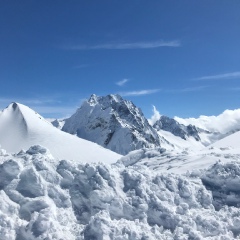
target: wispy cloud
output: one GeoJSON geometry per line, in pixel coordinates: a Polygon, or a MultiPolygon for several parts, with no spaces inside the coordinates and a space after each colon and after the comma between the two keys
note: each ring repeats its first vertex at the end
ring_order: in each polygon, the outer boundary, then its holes
{"type": "Polygon", "coordinates": [[[89,67],[89,65],[87,64],[82,64],[75,66],[72,68],[76,69],[80,69],[89,67]]]}
{"type": "Polygon", "coordinates": [[[129,80],[125,78],[126,79],[121,79],[123,80],[117,82],[115,83],[119,86],[122,86],[126,84],[129,80]]]}
{"type": "Polygon", "coordinates": [[[133,91],[124,92],[118,93],[122,96],[139,96],[152,94],[156,93],[160,91],[160,89],[147,89],[149,90],[145,90],[133,91]]]}
{"type": "Polygon", "coordinates": [[[148,122],[151,123],[149,124],[153,126],[156,122],[156,121],[160,119],[161,115],[154,105],[153,106],[153,114],[149,120],[148,118],[148,122]]]}
{"type": "Polygon", "coordinates": [[[194,80],[224,80],[233,79],[240,78],[240,71],[236,71],[238,72],[225,73],[223,74],[213,75],[205,76],[193,79],[194,80]]]}
{"type": "Polygon", "coordinates": [[[180,47],[181,45],[180,41],[176,40],[169,41],[165,41],[161,40],[162,41],[141,42],[119,43],[110,43],[94,45],[78,45],[66,46],[63,48],[70,50],[89,50],[110,49],[116,49],[120,50],[129,49],[150,49],[164,47],[180,47]]]}
{"type": "Polygon", "coordinates": [[[227,90],[234,91],[240,91],[240,87],[236,87],[234,88],[230,88],[227,90]]]}
{"type": "Polygon", "coordinates": [[[170,93],[182,93],[193,92],[200,91],[208,87],[209,86],[200,86],[196,87],[191,87],[179,89],[171,89],[165,90],[165,92],[170,93]]]}
{"type": "Polygon", "coordinates": [[[59,100],[48,98],[43,99],[39,98],[31,98],[27,99],[19,98],[0,98],[0,101],[1,105],[4,104],[10,104],[12,102],[17,102],[27,105],[36,105],[53,104],[57,104],[62,102],[59,100]]]}
{"type": "Polygon", "coordinates": [[[66,106],[60,107],[62,106],[30,106],[31,108],[37,112],[42,115],[45,115],[58,118],[63,118],[68,117],[75,112],[77,107],[72,107],[66,106]]]}
{"type": "Polygon", "coordinates": [[[21,98],[0,98],[0,111],[5,108],[12,102],[17,102],[28,106],[41,115],[46,116],[56,117],[60,117],[67,116],[71,114],[75,111],[77,107],[61,106],[62,101],[61,101],[57,99],[53,99],[45,97],[46,98],[25,98],[27,99],[21,98]]]}

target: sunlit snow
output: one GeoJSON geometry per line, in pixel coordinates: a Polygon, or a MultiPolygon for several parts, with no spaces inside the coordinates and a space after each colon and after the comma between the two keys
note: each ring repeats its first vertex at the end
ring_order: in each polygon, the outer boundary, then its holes
{"type": "MultiPolygon", "coordinates": [[[[0,211],[0,239],[17,240],[48,239],[62,239],[66,240],[79,239],[94,239],[98,240],[109,239],[224,239],[232,239],[238,236],[240,227],[239,191],[240,185],[240,164],[229,159],[229,163],[217,163],[206,170],[194,167],[194,171],[183,174],[177,174],[170,171],[154,171],[146,165],[135,165],[133,160],[137,155],[133,153],[130,163],[126,158],[112,165],[98,164],[94,163],[86,164],[80,163],[76,166],[67,161],[58,161],[53,159],[48,150],[39,146],[33,146],[27,152],[11,155],[1,150],[0,179],[1,187],[0,196],[1,200],[0,211]]],[[[137,153],[138,157],[149,158],[149,162],[161,156],[168,156],[162,151],[137,153]]],[[[205,155],[202,159],[208,160],[209,156],[205,155]]]]}
{"type": "Polygon", "coordinates": [[[96,144],[79,138],[64,132],[52,126],[53,125],[38,114],[26,106],[18,103],[12,103],[0,113],[0,145],[9,152],[16,153],[22,149],[26,149],[35,144],[39,144],[49,149],[54,157],[60,160],[64,159],[87,162],[95,162],[102,161],[108,163],[112,163],[121,157],[121,155],[106,149],[96,144]]]}
{"type": "Polygon", "coordinates": [[[237,130],[238,123],[231,127],[234,133],[220,135],[211,135],[207,132],[201,132],[199,137],[205,138],[198,142],[193,136],[188,136],[184,139],[168,131],[158,130],[161,146],[137,149],[122,156],[98,145],[61,131],[53,126],[32,110],[25,106],[17,103],[13,103],[0,113],[0,142],[2,146],[0,150],[0,239],[15,240],[55,239],[74,240],[115,240],[173,239],[177,240],[198,239],[232,239],[240,237],[240,134],[237,130]]]}

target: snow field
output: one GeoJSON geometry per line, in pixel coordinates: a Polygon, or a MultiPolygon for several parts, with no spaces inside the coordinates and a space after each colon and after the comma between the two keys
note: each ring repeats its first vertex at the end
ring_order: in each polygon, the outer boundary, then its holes
{"type": "Polygon", "coordinates": [[[240,166],[238,162],[224,163],[217,163],[208,169],[180,175],[172,173],[157,173],[144,166],[122,164],[120,161],[111,165],[107,165],[100,163],[74,164],[65,160],[59,162],[55,160],[45,148],[35,145],[26,152],[22,151],[18,154],[11,155],[2,150],[0,158],[0,191],[1,202],[0,209],[0,239],[18,240],[33,239],[94,239],[98,240],[117,239],[140,239],[232,239],[240,235],[240,211],[238,201],[240,194],[240,166]]]}

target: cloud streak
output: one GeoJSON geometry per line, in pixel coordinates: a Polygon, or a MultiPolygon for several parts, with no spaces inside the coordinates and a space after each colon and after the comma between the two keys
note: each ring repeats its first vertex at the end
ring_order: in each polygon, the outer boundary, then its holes
{"type": "Polygon", "coordinates": [[[236,87],[234,88],[229,88],[230,91],[240,91],[240,87],[236,87]]]}
{"type": "Polygon", "coordinates": [[[209,86],[200,86],[196,87],[192,87],[179,89],[173,89],[165,90],[165,92],[170,93],[182,93],[193,92],[200,91],[208,87],[209,86]]]}
{"type": "Polygon", "coordinates": [[[99,50],[103,49],[108,50],[114,49],[118,50],[131,49],[150,49],[164,47],[180,47],[181,45],[180,41],[176,40],[169,41],[165,41],[161,40],[162,41],[143,42],[117,43],[111,43],[88,46],[90,45],[74,45],[65,47],[65,49],[72,50],[99,50]]]}
{"type": "Polygon", "coordinates": [[[160,91],[160,89],[147,89],[149,90],[145,90],[133,91],[124,92],[118,93],[122,96],[139,96],[152,94],[156,93],[160,91]]]}
{"type": "Polygon", "coordinates": [[[236,72],[227,73],[223,74],[213,75],[205,76],[193,79],[194,80],[222,80],[233,79],[240,78],[240,71],[238,71],[236,72]]]}
{"type": "Polygon", "coordinates": [[[129,80],[125,78],[126,79],[124,79],[120,81],[116,82],[116,85],[121,86],[125,85],[129,80]]]}
{"type": "Polygon", "coordinates": [[[12,102],[17,102],[27,105],[36,105],[53,104],[57,104],[61,103],[61,101],[54,99],[47,98],[43,99],[39,98],[32,98],[28,99],[18,98],[0,98],[0,103],[3,104],[10,104],[12,102]]]}
{"type": "Polygon", "coordinates": [[[53,117],[59,117],[68,116],[73,113],[76,109],[78,107],[63,106],[59,105],[63,102],[62,101],[45,97],[44,99],[42,98],[25,98],[27,99],[19,98],[0,98],[0,112],[5,108],[11,103],[13,102],[17,102],[28,106],[32,109],[37,112],[41,115],[50,115],[53,117]]]}
{"type": "Polygon", "coordinates": [[[89,65],[87,64],[82,64],[75,66],[72,68],[76,69],[80,69],[89,67],[89,65]]]}
{"type": "Polygon", "coordinates": [[[40,114],[43,115],[52,115],[50,116],[54,118],[54,116],[61,118],[65,117],[69,116],[68,117],[76,111],[76,107],[62,106],[64,107],[58,106],[40,106],[34,105],[36,106],[29,106],[32,108],[40,114]]]}

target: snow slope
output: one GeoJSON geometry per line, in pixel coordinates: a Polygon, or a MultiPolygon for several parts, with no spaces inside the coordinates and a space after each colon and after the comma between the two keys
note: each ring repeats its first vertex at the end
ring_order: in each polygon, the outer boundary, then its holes
{"type": "Polygon", "coordinates": [[[240,150],[240,131],[236,132],[218,141],[213,144],[212,145],[212,146],[222,148],[230,147],[231,148],[239,148],[240,150]]]}
{"type": "Polygon", "coordinates": [[[209,146],[214,143],[227,136],[229,136],[233,133],[223,134],[214,132],[212,133],[204,130],[198,129],[198,135],[200,139],[199,141],[195,141],[197,140],[192,136],[188,136],[184,139],[171,133],[170,131],[165,131],[161,129],[157,131],[159,135],[161,140],[161,146],[167,149],[173,149],[178,150],[191,149],[196,151],[200,149],[202,149],[209,146]]]}
{"type": "Polygon", "coordinates": [[[84,162],[95,162],[102,161],[106,163],[113,163],[122,156],[95,144],[64,132],[54,127],[47,121],[38,114],[26,106],[18,103],[12,103],[0,113],[0,145],[9,152],[17,153],[22,149],[27,149],[31,146],[36,144],[41,145],[49,149],[54,157],[58,159],[66,159],[84,162]]]}
{"type": "Polygon", "coordinates": [[[165,172],[181,174],[185,174],[192,171],[199,171],[208,168],[217,162],[228,163],[234,160],[240,162],[240,149],[219,148],[213,147],[206,148],[199,149],[195,148],[167,150],[163,148],[148,149],[144,149],[133,151],[127,155],[123,157],[118,161],[126,166],[132,166],[139,167],[146,166],[153,172],[158,172],[156,173],[165,172]]]}
{"type": "Polygon", "coordinates": [[[168,131],[160,130],[159,129],[158,133],[161,138],[161,139],[165,139],[167,142],[162,141],[161,143],[161,147],[162,147],[169,150],[181,151],[189,149],[196,150],[196,151],[205,147],[203,143],[200,141],[196,141],[196,139],[195,138],[190,136],[185,139],[183,139],[180,137],[175,135],[168,131]]]}
{"type": "MultiPolygon", "coordinates": [[[[67,161],[57,161],[51,158],[46,149],[39,146],[33,146],[27,152],[23,151],[16,155],[10,155],[0,149],[0,239],[15,240],[39,240],[43,239],[86,240],[141,240],[145,239],[152,240],[158,239],[169,240],[205,239],[210,240],[220,239],[231,240],[240,236],[240,192],[240,166],[239,162],[217,163],[209,168],[198,173],[176,174],[169,172],[159,172],[153,171],[144,165],[130,165],[126,166],[120,162],[110,165],[92,163],[88,164],[80,164],[76,166],[67,161]]],[[[150,161],[154,153],[144,152],[150,161]]],[[[164,154],[163,150],[158,153],[164,154]]]]}

